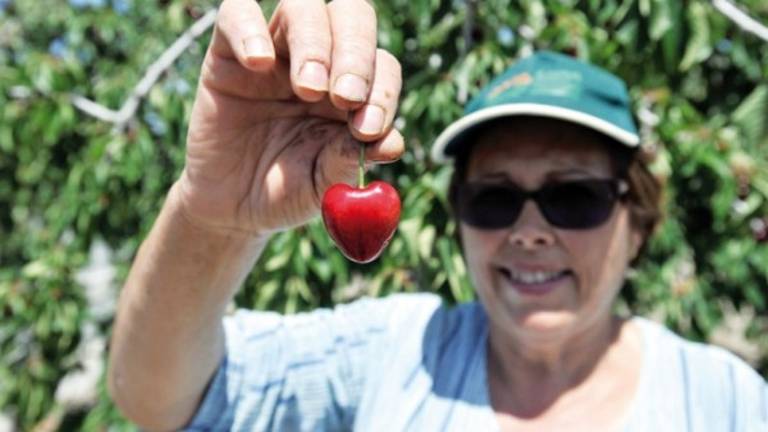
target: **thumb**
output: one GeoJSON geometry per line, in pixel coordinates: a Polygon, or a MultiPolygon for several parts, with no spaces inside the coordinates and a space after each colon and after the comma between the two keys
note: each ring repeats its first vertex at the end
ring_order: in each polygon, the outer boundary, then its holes
{"type": "Polygon", "coordinates": [[[349,133],[344,133],[328,144],[319,152],[315,166],[313,179],[318,196],[322,197],[326,189],[336,183],[342,182],[355,185],[357,181],[360,151],[362,145],[365,149],[365,162],[366,168],[370,167],[371,163],[380,164],[395,162],[400,158],[404,150],[404,141],[402,136],[397,130],[393,129],[379,141],[365,143],[357,140],[349,133]]]}
{"type": "Polygon", "coordinates": [[[358,172],[358,158],[360,146],[364,144],[353,138],[350,133],[346,131],[324,146],[318,154],[313,170],[313,181],[318,198],[319,203],[326,190],[332,185],[336,183],[342,183],[355,184],[355,180],[358,172]]]}

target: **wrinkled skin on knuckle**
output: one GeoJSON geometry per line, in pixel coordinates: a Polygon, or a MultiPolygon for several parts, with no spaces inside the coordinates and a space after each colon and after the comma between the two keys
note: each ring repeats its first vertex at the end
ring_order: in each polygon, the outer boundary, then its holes
{"type": "MultiPolygon", "coordinates": [[[[358,74],[362,75],[362,71],[359,72],[361,60],[370,61],[374,61],[374,57],[371,52],[370,47],[366,42],[360,39],[351,39],[341,43],[341,48],[345,54],[340,59],[342,64],[334,64],[334,66],[347,70],[351,70],[358,74]]],[[[367,79],[370,80],[370,76],[362,76],[367,79]]]]}
{"type": "Polygon", "coordinates": [[[347,161],[347,155],[354,154],[354,144],[349,142],[350,138],[341,123],[322,119],[316,119],[299,125],[292,125],[294,130],[289,132],[285,127],[276,129],[273,133],[287,138],[284,148],[270,160],[265,162],[263,181],[264,186],[254,198],[253,206],[262,210],[258,216],[253,216],[260,228],[271,230],[297,226],[306,222],[319,213],[322,194],[332,182],[336,182],[350,172],[354,173],[355,163],[347,161]]]}
{"type": "Polygon", "coordinates": [[[318,162],[320,165],[317,170],[320,176],[315,185],[317,191],[323,192],[333,184],[341,182],[354,183],[357,167],[357,160],[359,153],[360,143],[345,131],[344,133],[337,137],[338,142],[330,148],[324,149],[323,154],[320,155],[318,162]]]}
{"type": "Polygon", "coordinates": [[[321,30],[315,29],[311,31],[306,31],[301,32],[293,31],[286,32],[286,40],[291,47],[295,47],[300,46],[305,58],[302,60],[314,60],[325,64],[325,59],[328,55],[324,42],[327,38],[330,43],[329,35],[321,30]]]}

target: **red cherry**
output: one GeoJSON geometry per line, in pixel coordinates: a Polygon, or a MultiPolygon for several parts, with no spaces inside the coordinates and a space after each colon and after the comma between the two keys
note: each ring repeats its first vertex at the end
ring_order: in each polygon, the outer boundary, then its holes
{"type": "Polygon", "coordinates": [[[328,233],[346,257],[358,263],[367,263],[376,259],[381,253],[392,237],[399,221],[401,206],[400,198],[396,190],[386,182],[375,181],[363,188],[356,188],[342,183],[334,184],[325,192],[322,202],[322,216],[328,233]]]}

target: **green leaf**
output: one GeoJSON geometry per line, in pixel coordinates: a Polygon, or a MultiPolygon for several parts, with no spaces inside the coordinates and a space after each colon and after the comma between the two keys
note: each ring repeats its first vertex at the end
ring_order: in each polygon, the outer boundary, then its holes
{"type": "Polygon", "coordinates": [[[646,17],[650,14],[651,10],[651,0],[638,0],[639,10],[639,11],[641,15],[646,17]]]}
{"type": "Polygon", "coordinates": [[[688,42],[687,46],[679,67],[680,71],[687,71],[694,65],[706,60],[712,53],[712,46],[710,40],[710,28],[707,13],[705,6],[697,2],[690,5],[688,11],[688,20],[692,35],[688,42]]]}
{"type": "Polygon", "coordinates": [[[436,232],[435,226],[429,225],[422,229],[418,236],[418,244],[419,254],[423,260],[428,260],[433,254],[436,232]]]}
{"type": "Polygon", "coordinates": [[[547,10],[541,0],[527,0],[523,2],[527,12],[527,24],[533,29],[534,35],[538,35],[547,27],[547,18],[546,14],[547,10]]]}
{"type": "Polygon", "coordinates": [[[651,20],[649,33],[652,40],[660,40],[665,35],[667,31],[671,29],[675,23],[670,2],[666,0],[653,0],[651,10],[651,20]]]}
{"type": "Polygon", "coordinates": [[[740,129],[751,145],[756,145],[768,132],[768,85],[764,84],[756,87],[741,103],[734,111],[732,115],[732,120],[740,129]]]}
{"type": "Polygon", "coordinates": [[[42,260],[37,260],[29,263],[25,265],[22,269],[22,274],[26,277],[32,279],[43,279],[52,278],[55,274],[55,270],[47,263],[42,260]]]}
{"type": "Polygon", "coordinates": [[[257,290],[257,300],[255,304],[254,303],[254,308],[258,310],[265,310],[275,301],[280,285],[277,280],[271,280],[260,285],[257,290]]]}
{"type": "Polygon", "coordinates": [[[287,264],[290,259],[292,255],[292,250],[286,249],[272,256],[266,263],[264,267],[266,271],[275,271],[283,267],[287,264]]]}

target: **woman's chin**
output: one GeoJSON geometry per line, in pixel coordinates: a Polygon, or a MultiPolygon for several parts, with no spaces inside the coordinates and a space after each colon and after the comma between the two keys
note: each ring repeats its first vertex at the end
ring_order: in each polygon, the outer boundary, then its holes
{"type": "Polygon", "coordinates": [[[550,337],[559,334],[568,333],[573,327],[575,323],[575,315],[570,311],[536,310],[534,311],[528,311],[524,313],[516,314],[514,321],[515,327],[515,332],[533,336],[550,337]]]}

